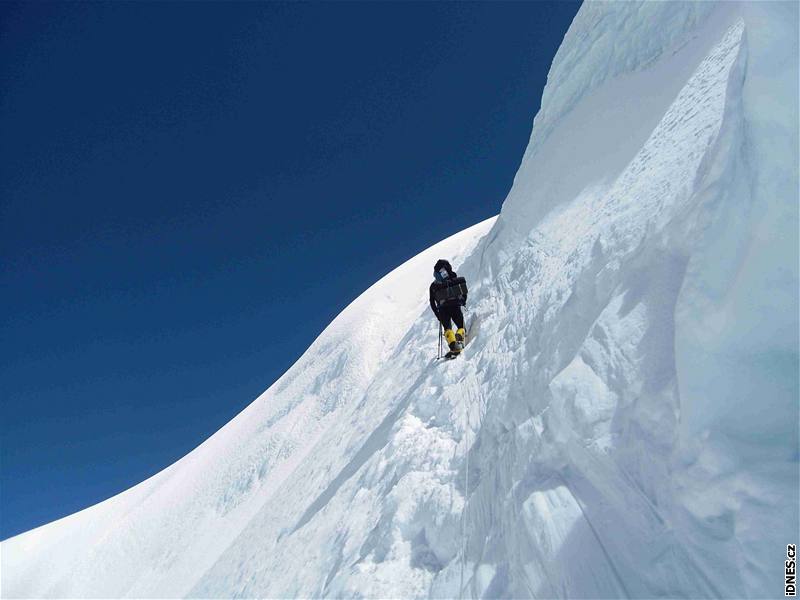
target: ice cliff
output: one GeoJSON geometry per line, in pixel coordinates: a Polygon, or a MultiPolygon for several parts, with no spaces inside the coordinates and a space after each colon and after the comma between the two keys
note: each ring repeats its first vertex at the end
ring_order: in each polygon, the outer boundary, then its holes
{"type": "Polygon", "coordinates": [[[798,541],[798,3],[594,3],[583,5],[555,58],[527,150],[501,214],[432,247],[383,278],[350,305],[281,379],[203,445],[158,475],[103,503],[1,543],[3,597],[575,597],[782,597],[784,544],[798,541]],[[463,358],[445,364],[433,362],[438,333],[425,305],[431,265],[448,256],[470,283],[470,342],[463,358]]]}

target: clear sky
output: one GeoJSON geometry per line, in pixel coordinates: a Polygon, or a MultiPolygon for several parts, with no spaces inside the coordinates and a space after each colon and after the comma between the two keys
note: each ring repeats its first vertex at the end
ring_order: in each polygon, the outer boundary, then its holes
{"type": "Polygon", "coordinates": [[[552,58],[579,5],[571,3],[230,4],[224,3],[0,3],[0,278],[2,306],[0,535],[3,539],[101,501],[158,472],[190,451],[234,416],[287,369],[351,300],[389,271],[433,243],[498,212],[524,152],[552,58]]]}

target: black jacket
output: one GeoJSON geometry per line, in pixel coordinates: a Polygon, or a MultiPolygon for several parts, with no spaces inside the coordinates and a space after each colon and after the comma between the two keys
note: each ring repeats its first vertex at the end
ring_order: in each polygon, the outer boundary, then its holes
{"type": "MultiPolygon", "coordinates": [[[[435,295],[436,291],[437,291],[448,286],[446,282],[435,281],[431,283],[429,290],[429,300],[431,308],[438,319],[439,312],[439,308],[445,306],[464,306],[466,303],[467,294],[466,293],[459,299],[453,299],[440,304],[436,302],[435,295]]],[[[449,279],[451,280],[457,278],[457,273],[448,267],[449,279]]]]}

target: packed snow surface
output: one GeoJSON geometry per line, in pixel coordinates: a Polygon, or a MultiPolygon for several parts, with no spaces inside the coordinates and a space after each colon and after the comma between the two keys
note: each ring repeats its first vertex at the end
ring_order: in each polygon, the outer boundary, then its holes
{"type": "Polygon", "coordinates": [[[614,597],[782,597],[785,545],[798,540],[798,3],[607,3],[583,5],[554,60],[527,151],[500,216],[463,231],[418,255],[376,283],[338,316],[296,364],[248,408],[193,452],[151,479],[94,507],[2,542],[2,596],[7,597],[614,597]],[[462,358],[436,362],[437,328],[425,304],[431,266],[445,256],[470,284],[469,343],[462,358]]]}

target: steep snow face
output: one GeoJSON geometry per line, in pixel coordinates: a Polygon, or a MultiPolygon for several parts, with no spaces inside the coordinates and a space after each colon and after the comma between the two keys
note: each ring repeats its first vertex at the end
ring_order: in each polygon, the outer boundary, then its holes
{"type": "Polygon", "coordinates": [[[433,247],[380,281],[339,316],[294,367],[248,409],[186,458],[132,490],[71,517],[3,542],[3,596],[402,597],[761,597],[782,595],[781,558],[798,530],[798,174],[798,7],[797,3],[603,3],[584,4],[556,57],[528,149],[500,216],[433,247]],[[463,358],[443,364],[431,360],[437,344],[436,327],[423,305],[432,260],[452,254],[470,283],[469,342],[463,358]]]}

